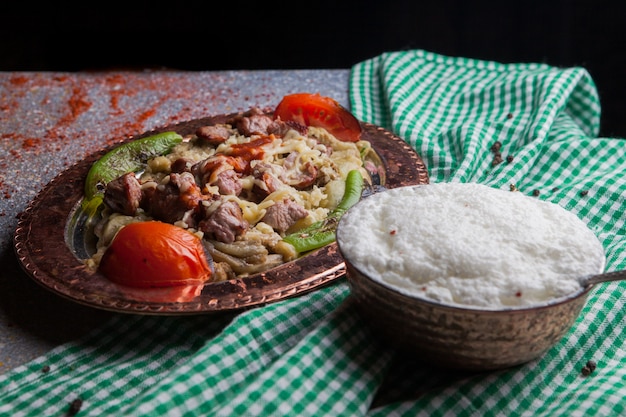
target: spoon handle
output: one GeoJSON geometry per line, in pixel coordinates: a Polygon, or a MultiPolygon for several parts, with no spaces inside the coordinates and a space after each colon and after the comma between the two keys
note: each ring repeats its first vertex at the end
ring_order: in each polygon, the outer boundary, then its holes
{"type": "Polygon", "coordinates": [[[584,286],[588,285],[592,285],[604,282],[626,280],[626,270],[619,270],[617,271],[607,272],[599,274],[591,275],[583,278],[581,282],[584,286]]]}

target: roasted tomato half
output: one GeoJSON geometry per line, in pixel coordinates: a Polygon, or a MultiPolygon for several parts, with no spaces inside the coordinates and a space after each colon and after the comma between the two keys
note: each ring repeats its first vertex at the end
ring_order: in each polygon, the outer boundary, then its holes
{"type": "Polygon", "coordinates": [[[184,229],[167,223],[157,221],[133,222],[121,228],[104,254],[99,265],[99,269],[109,280],[124,285],[135,287],[163,287],[170,286],[200,284],[210,279],[212,275],[212,264],[199,237],[184,229]]]}
{"type": "Polygon", "coordinates": [[[310,93],[295,93],[297,94],[285,95],[274,111],[274,117],[286,121],[290,120],[308,126],[320,127],[325,129],[339,140],[350,142],[355,142],[359,140],[361,135],[361,126],[356,117],[332,98],[310,93]]]}

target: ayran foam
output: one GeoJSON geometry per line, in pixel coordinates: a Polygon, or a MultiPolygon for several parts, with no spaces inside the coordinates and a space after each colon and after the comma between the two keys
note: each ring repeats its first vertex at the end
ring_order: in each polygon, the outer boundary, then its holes
{"type": "Polygon", "coordinates": [[[543,201],[523,194],[472,183],[435,183],[425,185],[396,188],[367,197],[345,214],[340,223],[337,238],[342,254],[363,272],[383,284],[414,296],[423,297],[448,304],[487,308],[516,307],[536,305],[580,290],[579,277],[600,272],[604,267],[605,257],[602,245],[591,230],[575,215],[556,204],[543,201]]]}

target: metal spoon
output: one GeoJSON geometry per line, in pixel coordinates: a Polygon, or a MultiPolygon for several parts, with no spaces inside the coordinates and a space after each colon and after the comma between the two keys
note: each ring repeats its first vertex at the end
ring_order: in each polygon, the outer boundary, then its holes
{"type": "Polygon", "coordinates": [[[581,284],[585,287],[589,285],[594,285],[599,283],[615,281],[626,280],[626,270],[619,270],[617,271],[607,272],[599,274],[589,275],[581,278],[581,284]]]}

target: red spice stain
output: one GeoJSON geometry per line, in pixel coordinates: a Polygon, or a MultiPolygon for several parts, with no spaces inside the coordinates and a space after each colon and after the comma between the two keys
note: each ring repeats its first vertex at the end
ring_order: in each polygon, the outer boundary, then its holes
{"type": "Polygon", "coordinates": [[[126,85],[126,81],[124,77],[120,74],[114,74],[105,78],[105,84],[109,87],[110,101],[111,108],[113,109],[113,114],[118,115],[123,114],[123,110],[119,106],[120,97],[126,95],[127,93],[125,89],[126,85]]]}
{"type": "Polygon", "coordinates": [[[40,144],[41,143],[41,139],[37,138],[26,138],[28,139],[24,139],[22,143],[22,148],[24,149],[28,149],[33,148],[40,144]]]}
{"type": "Polygon", "coordinates": [[[111,106],[114,110],[114,114],[120,114],[124,112],[119,109],[119,93],[116,94],[116,93],[111,92],[111,96],[110,100],[111,106]]]}
{"type": "MultiPolygon", "coordinates": [[[[3,190],[2,193],[4,198],[9,199],[11,198],[11,195],[9,191],[7,190],[3,190]]],[[[0,188],[4,188],[5,186],[5,185],[4,181],[0,181],[0,188]]]]}
{"type": "Polygon", "coordinates": [[[156,109],[152,108],[143,112],[137,116],[135,120],[124,123],[119,129],[113,129],[111,137],[107,142],[110,144],[118,142],[120,136],[128,137],[137,134],[143,133],[144,127],[144,122],[156,114],[156,109]]]}
{"type": "Polygon", "coordinates": [[[73,93],[68,102],[70,108],[70,112],[71,118],[68,122],[73,122],[81,114],[85,112],[91,107],[92,103],[87,100],[87,93],[82,87],[76,87],[73,89],[73,93]]]}
{"type": "Polygon", "coordinates": [[[66,127],[74,123],[79,116],[91,108],[92,104],[88,99],[87,91],[84,85],[73,86],[71,97],[68,100],[69,113],[59,119],[55,126],[48,130],[47,137],[53,140],[63,140],[67,138],[67,135],[61,132],[58,128],[66,127]]]}
{"type": "Polygon", "coordinates": [[[62,140],[67,139],[67,135],[63,133],[60,132],[54,128],[50,130],[49,130],[47,134],[47,136],[49,139],[56,140],[62,140]]]}
{"type": "Polygon", "coordinates": [[[23,85],[27,83],[28,81],[28,77],[21,75],[23,76],[15,76],[10,78],[9,82],[14,85],[23,85]]]}
{"type": "MultiPolygon", "coordinates": [[[[8,139],[12,140],[16,144],[21,141],[21,150],[33,150],[38,151],[39,146],[42,142],[41,138],[28,138],[14,132],[6,133],[0,134],[0,139],[8,139]]],[[[22,156],[19,149],[9,149],[9,153],[16,159],[20,159],[22,156]]]]}
{"type": "MultiPolygon", "coordinates": [[[[54,125],[48,127],[44,135],[36,138],[30,135],[26,137],[18,133],[0,133],[0,138],[14,141],[14,149],[9,151],[14,158],[21,158],[25,152],[55,151],[63,152],[66,142],[78,139],[75,130],[78,118],[95,106],[90,96],[95,89],[95,97],[100,99],[103,93],[109,96],[109,114],[93,115],[98,117],[95,129],[106,126],[105,133],[109,138],[104,144],[117,142],[122,138],[128,138],[146,131],[146,125],[156,116],[160,114],[159,109],[172,100],[189,103],[175,113],[162,115],[159,125],[168,124],[203,116],[207,109],[206,102],[200,102],[197,98],[197,86],[193,81],[166,74],[138,74],[121,72],[107,74],[101,77],[61,74],[49,76],[43,75],[16,75],[7,80],[13,86],[11,94],[0,105],[0,110],[5,111],[10,118],[12,109],[20,108],[19,98],[27,97],[30,92],[45,88],[43,96],[39,103],[43,107],[60,104],[54,97],[58,97],[58,88],[67,89],[63,95],[70,94],[65,106],[61,107],[52,120],[54,125]],[[125,99],[151,92],[153,98],[148,109],[137,110],[132,101],[125,99]]],[[[226,89],[227,96],[233,97],[239,94],[238,90],[226,89]]],[[[103,140],[93,142],[99,148],[103,147],[103,140]]],[[[211,97],[210,102],[222,99],[221,95],[211,97]]],[[[85,145],[93,143],[86,140],[85,145]]],[[[90,150],[85,148],[86,154],[90,150]]]]}
{"type": "Polygon", "coordinates": [[[153,108],[142,113],[137,117],[137,122],[142,123],[150,118],[156,114],[156,109],[153,108]]]}

